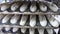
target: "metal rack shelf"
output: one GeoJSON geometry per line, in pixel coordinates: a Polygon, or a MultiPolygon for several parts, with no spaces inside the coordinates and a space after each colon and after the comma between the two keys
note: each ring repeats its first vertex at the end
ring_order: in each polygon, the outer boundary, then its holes
{"type": "MultiPolygon", "coordinates": [[[[6,33],[0,32],[0,34],[14,34],[10,32],[6,33]]],[[[19,33],[14,33],[17,34],[21,34],[19,33]]]]}
{"type": "Polygon", "coordinates": [[[24,13],[20,12],[0,12],[0,14],[20,14],[31,15],[39,15],[37,14],[42,15],[60,15],[60,13],[56,13],[58,12],[55,13],[51,12],[45,12],[47,13],[41,12],[37,12],[33,13],[29,12],[22,12],[24,13]]]}
{"type": "Polygon", "coordinates": [[[35,26],[36,27],[25,26],[13,25],[0,25],[0,27],[11,27],[22,28],[48,28],[46,29],[50,28],[48,29],[55,29],[59,27],[55,27],[45,26],[47,27],[35,26]]]}
{"type": "MultiPolygon", "coordinates": [[[[5,0],[5,2],[1,3],[0,2],[0,6],[2,4],[8,4],[19,1],[28,1],[29,2],[31,0],[10,0],[12,1],[5,0]]],[[[54,2],[44,1],[37,0],[37,2],[42,2],[46,4],[52,4],[54,2]]],[[[32,0],[33,3],[35,0],[32,0]]]]}
{"type": "MultiPolygon", "coordinates": [[[[14,32],[16,33],[8,32],[0,32],[0,34],[23,34],[21,32],[14,32]]],[[[24,33],[24,34],[28,34],[28,32],[24,33]]]]}

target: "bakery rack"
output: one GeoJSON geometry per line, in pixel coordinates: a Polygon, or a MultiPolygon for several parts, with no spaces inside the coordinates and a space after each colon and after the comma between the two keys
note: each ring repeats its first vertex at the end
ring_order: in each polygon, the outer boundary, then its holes
{"type": "MultiPolygon", "coordinates": [[[[31,13],[31,12],[23,12],[24,13],[16,11],[15,12],[0,12],[0,14],[24,14],[24,15],[39,15],[40,14],[40,15],[60,15],[60,12],[58,11],[58,12],[39,12],[39,10],[37,12],[31,13]]],[[[0,25],[0,27],[7,27],[10,26],[10,27],[17,27],[17,28],[51,28],[51,29],[58,28],[58,27],[49,27],[48,25],[47,27],[39,27],[40,26],[30,27],[30,26],[19,26],[19,25],[0,25]]],[[[30,0],[11,0],[11,2],[7,1],[7,0],[4,0],[5,1],[5,3],[0,3],[0,6],[4,4],[9,4],[14,2],[17,2],[17,1],[30,1],[30,0]]],[[[37,2],[42,2],[46,4],[49,4],[55,1],[49,2],[49,1],[39,1],[39,0],[36,0],[37,2]]],[[[35,0],[32,0],[32,1],[35,1],[35,0]]],[[[2,34],[3,32],[1,32],[2,34]]],[[[59,9],[60,10],[60,9],[59,9]]],[[[49,10],[50,11],[50,10],[49,10]]],[[[11,33],[11,32],[10,33],[11,33]]]]}

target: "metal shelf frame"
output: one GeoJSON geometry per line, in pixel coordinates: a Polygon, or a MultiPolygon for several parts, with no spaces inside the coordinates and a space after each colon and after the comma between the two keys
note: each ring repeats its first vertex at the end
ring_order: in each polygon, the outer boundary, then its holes
{"type": "Polygon", "coordinates": [[[60,13],[54,12],[56,13],[50,12],[45,12],[47,13],[41,12],[33,12],[35,13],[27,12],[0,12],[0,14],[19,14],[30,15],[60,15],[60,13]]]}
{"type": "Polygon", "coordinates": [[[50,29],[55,29],[59,27],[52,27],[48,26],[44,27],[40,26],[30,27],[31,26],[26,26],[14,25],[0,25],[0,27],[11,27],[22,28],[35,28],[33,29],[38,28],[40,28],[47,29],[45,28],[50,29]]]}
{"type": "MultiPolygon", "coordinates": [[[[10,0],[12,1],[7,0],[3,0],[0,4],[11,3],[19,1],[29,1],[29,2],[31,1],[29,0],[10,0]],[[4,1],[6,2],[3,2],[4,1]]],[[[46,1],[36,0],[36,1],[37,2],[41,2],[49,4],[52,4],[54,2],[52,1],[53,2],[46,1]]],[[[35,0],[33,0],[30,2],[34,2],[35,0]]]]}

